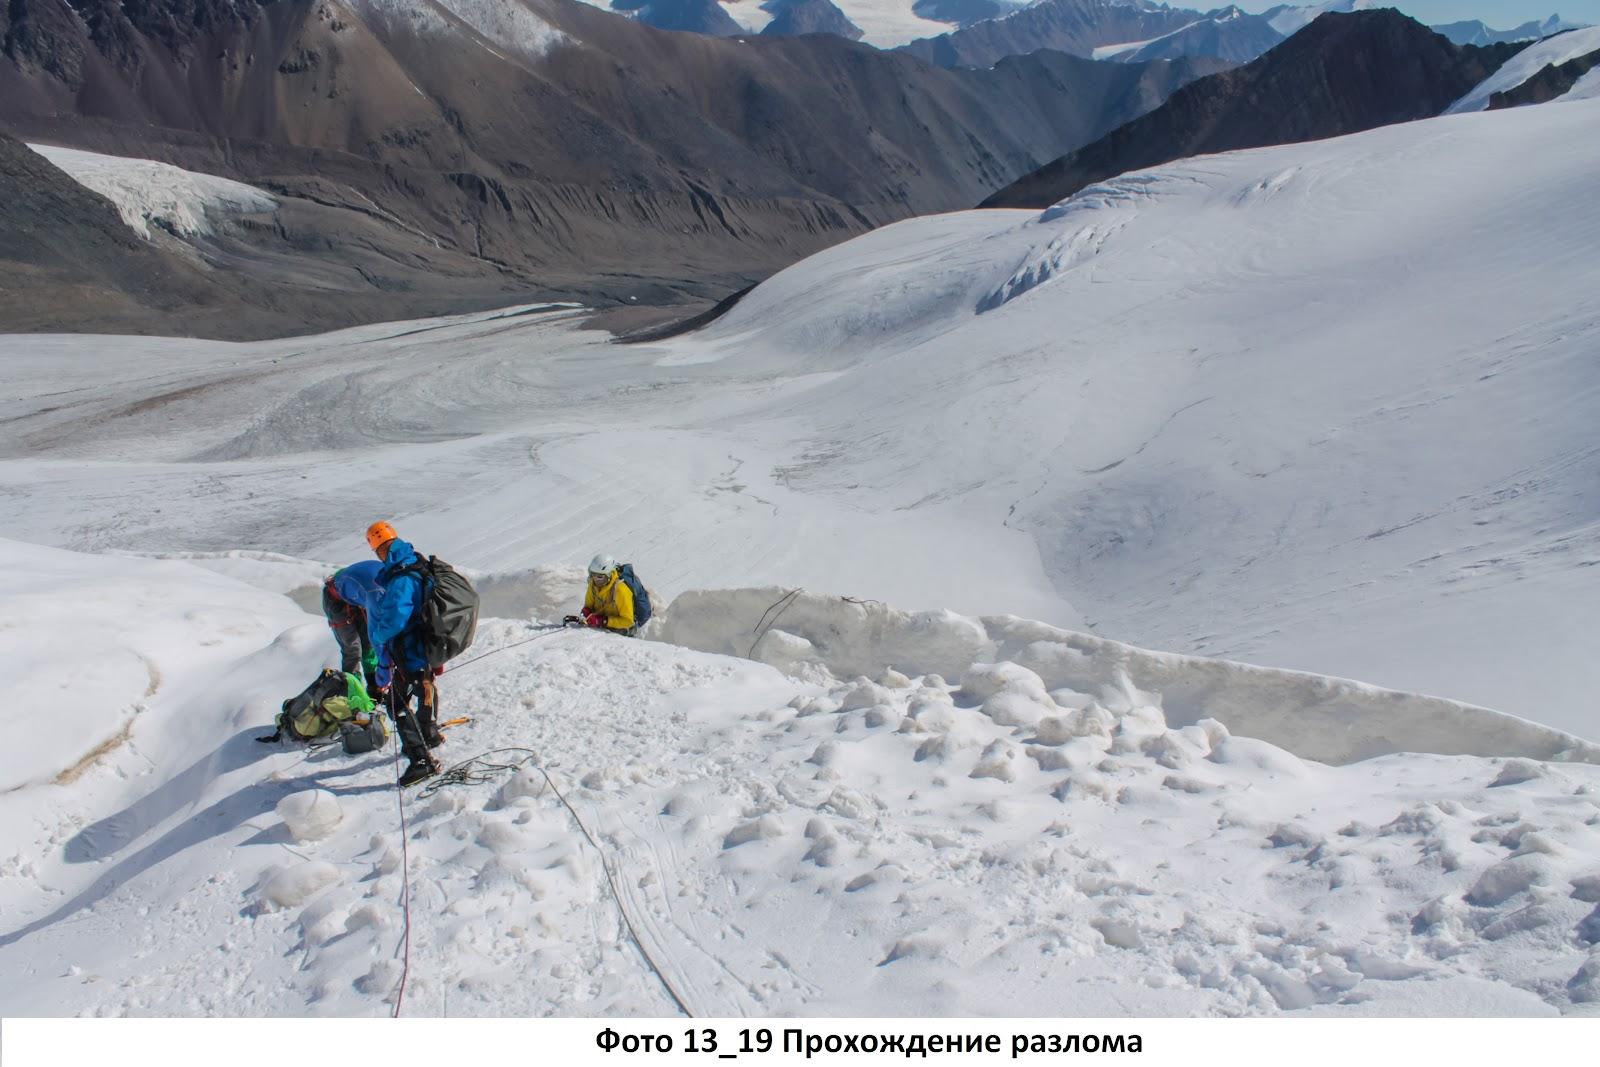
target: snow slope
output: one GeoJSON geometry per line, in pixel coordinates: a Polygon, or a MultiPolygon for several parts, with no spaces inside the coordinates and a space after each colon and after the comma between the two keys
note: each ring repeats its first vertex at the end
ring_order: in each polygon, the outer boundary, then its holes
{"type": "Polygon", "coordinates": [[[1514,56],[1492,75],[1448,108],[1446,114],[1485,110],[1493,93],[1514,89],[1549,65],[1559,65],[1600,49],[1600,26],[1574,30],[1536,42],[1514,56]]]}
{"type": "Polygon", "coordinates": [[[846,371],[804,399],[827,416],[815,437],[852,456],[848,481],[908,509],[955,496],[1036,539],[1048,574],[1099,631],[1146,645],[1308,669],[1484,703],[1595,737],[1600,734],[1585,635],[1595,632],[1596,450],[1589,429],[1598,385],[1589,356],[1600,342],[1600,305],[1587,277],[1600,223],[1592,195],[1597,109],[1579,102],[1557,114],[1438,120],[1314,144],[1203,158],[1113,180],[1042,214],[976,213],[903,223],[808,260],[764,285],[719,324],[675,348],[700,360],[724,355],[729,373],[801,365],[846,371]]]}
{"type": "Polygon", "coordinates": [[[1600,767],[1595,766],[1596,351],[1597,102],[1408,123],[1342,139],[1192,160],[1105,183],[1045,212],[971,212],[902,223],[795,265],[702,333],[653,345],[611,346],[570,307],[538,306],[248,345],[65,337],[0,338],[0,479],[10,540],[0,541],[0,646],[29,720],[0,790],[0,1014],[388,1014],[400,985],[403,893],[413,902],[406,1014],[673,1014],[676,995],[698,1014],[1584,1014],[1600,1000],[1600,767]],[[448,762],[507,747],[534,759],[482,782],[407,794],[402,836],[392,751],[361,757],[256,744],[278,706],[336,654],[312,598],[330,566],[367,555],[359,531],[375,516],[478,576],[488,615],[470,661],[443,677],[448,762]],[[665,611],[641,641],[536,627],[578,603],[581,563],[600,548],[632,558],[665,611]],[[1195,655],[1318,670],[1311,676],[1195,655]]]}
{"type": "Polygon", "coordinates": [[[104,155],[86,151],[31,143],[28,147],[43,156],[83,186],[109,199],[128,226],[148,240],[152,224],[183,237],[212,233],[210,219],[216,215],[276,211],[276,201],[266,193],[250,185],[149,160],[104,155]]]}
{"type": "Polygon", "coordinates": [[[617,346],[577,327],[578,311],[548,306],[252,345],[25,337],[0,339],[8,391],[0,406],[0,480],[12,537],[77,549],[216,553],[240,548],[328,560],[359,558],[364,522],[387,513],[419,544],[480,572],[581,564],[602,546],[624,555],[665,598],[690,589],[780,584],[972,615],[1014,614],[1150,647],[1303,670],[1467,701],[1596,738],[1596,541],[1593,353],[1600,316],[1588,266],[1600,231],[1593,198],[1595,104],[1447,118],[1336,140],[1195,160],[1116,180],[1045,213],[968,213],[902,223],[815,257],[773,278],[709,331],[661,345],[617,346]]]}
{"type": "Polygon", "coordinates": [[[152,700],[163,699],[275,636],[295,615],[279,597],[244,595],[234,582],[217,579],[186,565],[125,558],[85,557],[53,549],[7,541],[2,544],[7,573],[0,603],[0,656],[14,668],[27,665],[9,686],[8,723],[13,737],[27,740],[0,748],[0,793],[52,781],[71,783],[94,756],[126,743],[134,719],[149,710],[152,700]]]}
{"type": "Polygon", "coordinates": [[[1596,68],[1583,75],[1572,87],[1568,92],[1558,99],[1561,103],[1592,99],[1600,97],[1600,68],[1596,68]]]}
{"type": "MultiPolygon", "coordinates": [[[[413,901],[406,1015],[674,1014],[674,995],[697,1015],[1549,1014],[1588,1011],[1596,999],[1600,766],[1467,756],[1395,755],[1332,768],[1204,719],[1179,728],[1127,675],[1079,690],[1060,684],[1074,655],[1041,656],[1039,646],[1064,637],[1014,620],[928,619],[814,595],[783,611],[759,639],[769,652],[855,630],[849,662],[823,657],[794,671],[672,644],[487,620],[475,655],[441,681],[449,714],[472,714],[441,751],[453,761],[487,750],[522,767],[481,782],[406,793],[403,848],[389,753],[360,757],[255,743],[276,702],[334,655],[325,626],[251,587],[172,563],[122,562],[184,602],[221,591],[210,627],[270,622],[283,632],[233,646],[221,671],[197,663],[149,700],[122,745],[100,754],[78,777],[0,793],[0,1003],[8,1014],[386,1015],[400,989],[403,885],[413,901]],[[844,677],[882,652],[903,665],[844,677]],[[959,650],[959,633],[999,639],[959,650]],[[657,971],[627,939],[625,915],[657,971]]],[[[758,628],[770,590],[685,596],[654,635],[714,644],[758,628]]],[[[106,560],[3,542],[6,564],[48,563],[61,614],[104,583],[106,560]]],[[[192,657],[187,634],[149,635],[153,656],[192,657]]],[[[119,639],[96,630],[79,651],[97,657],[119,639]]],[[[1294,734],[1300,708],[1281,707],[1279,726],[1294,734]]],[[[1109,648],[1077,656],[1113,666],[1109,648]]]]}

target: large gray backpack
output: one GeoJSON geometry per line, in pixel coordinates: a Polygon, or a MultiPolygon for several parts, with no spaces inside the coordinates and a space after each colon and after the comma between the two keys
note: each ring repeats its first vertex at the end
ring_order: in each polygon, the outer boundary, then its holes
{"type": "Polygon", "coordinates": [[[416,574],[423,587],[421,604],[415,616],[414,626],[422,636],[424,649],[431,668],[438,669],[470,646],[474,638],[479,612],[479,596],[468,579],[442,560],[431,556],[403,569],[400,573],[416,574]]]}

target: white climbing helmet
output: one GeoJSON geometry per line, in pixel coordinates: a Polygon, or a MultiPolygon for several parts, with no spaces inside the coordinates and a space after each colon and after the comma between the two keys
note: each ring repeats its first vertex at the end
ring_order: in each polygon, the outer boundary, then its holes
{"type": "Polygon", "coordinates": [[[588,565],[588,572],[591,576],[596,575],[604,575],[608,577],[617,567],[615,559],[608,554],[602,553],[595,556],[588,565]]]}

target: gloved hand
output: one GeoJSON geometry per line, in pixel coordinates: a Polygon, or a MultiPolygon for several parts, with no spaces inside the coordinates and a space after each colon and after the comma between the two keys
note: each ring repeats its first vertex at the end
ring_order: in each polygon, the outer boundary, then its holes
{"type": "Polygon", "coordinates": [[[444,673],[445,669],[443,666],[432,668],[432,673],[434,677],[439,677],[444,673]]]}
{"type": "Polygon", "coordinates": [[[597,615],[587,616],[586,625],[592,628],[603,628],[605,624],[603,618],[597,615]]]}

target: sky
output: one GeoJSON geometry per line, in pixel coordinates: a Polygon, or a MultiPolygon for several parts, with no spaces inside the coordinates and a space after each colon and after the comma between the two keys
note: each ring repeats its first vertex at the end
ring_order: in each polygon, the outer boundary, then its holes
{"type": "MultiPolygon", "coordinates": [[[[1531,20],[1542,20],[1555,13],[1573,21],[1600,25],[1600,0],[1394,0],[1390,5],[1426,24],[1437,24],[1478,18],[1494,29],[1508,29],[1531,20]]],[[[1278,5],[1286,0],[1238,0],[1238,6],[1247,11],[1258,12],[1278,5]]],[[[1203,7],[1208,5],[1196,4],[1183,6],[1203,7]]]]}

